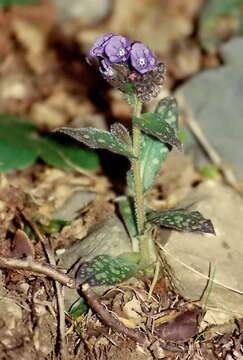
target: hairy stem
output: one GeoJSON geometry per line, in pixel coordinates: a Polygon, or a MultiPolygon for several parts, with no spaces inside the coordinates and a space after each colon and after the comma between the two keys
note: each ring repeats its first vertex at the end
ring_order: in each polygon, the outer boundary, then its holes
{"type": "MultiPolygon", "coordinates": [[[[143,234],[145,229],[145,214],[144,203],[143,186],[142,186],[140,166],[141,161],[140,157],[141,147],[141,130],[133,123],[133,149],[135,157],[132,161],[131,166],[132,164],[132,170],[135,188],[135,193],[136,213],[136,217],[138,232],[139,236],[143,234]]],[[[135,97],[133,105],[133,116],[140,117],[142,108],[142,104],[135,97]]]]}

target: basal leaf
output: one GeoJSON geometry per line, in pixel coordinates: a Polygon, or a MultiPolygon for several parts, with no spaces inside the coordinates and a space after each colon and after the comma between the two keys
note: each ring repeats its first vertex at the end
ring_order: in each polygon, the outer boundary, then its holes
{"type": "Polygon", "coordinates": [[[121,282],[130,277],[131,277],[138,268],[138,258],[137,253],[134,253],[134,259],[128,256],[124,256],[114,257],[107,255],[99,255],[89,262],[83,263],[80,267],[77,273],[76,278],[77,282],[81,285],[87,283],[91,286],[105,285],[110,285],[115,284],[121,282]]]}
{"type": "Polygon", "coordinates": [[[95,152],[75,146],[61,143],[49,138],[44,138],[39,135],[35,126],[29,122],[18,116],[4,114],[0,114],[0,171],[9,171],[15,169],[22,169],[32,164],[40,157],[47,163],[50,165],[63,168],[70,168],[74,165],[81,168],[92,169],[97,168],[99,164],[99,160],[97,155],[95,152]]]}
{"type": "Polygon", "coordinates": [[[8,7],[14,5],[22,5],[24,6],[38,3],[40,1],[38,0],[0,0],[0,8],[3,8],[8,7]]]}
{"type": "Polygon", "coordinates": [[[131,149],[125,144],[119,141],[115,135],[106,131],[99,130],[94,128],[74,128],[64,127],[55,130],[55,132],[60,132],[70,136],[80,142],[86,145],[91,148],[98,149],[106,149],[118,154],[123,155],[129,157],[133,157],[131,149]]]}
{"type": "Polygon", "coordinates": [[[30,123],[25,121],[21,118],[17,116],[5,114],[0,114],[0,171],[9,171],[13,169],[22,169],[34,163],[38,156],[38,147],[35,140],[39,138],[35,130],[35,126],[30,123]]]}
{"type": "Polygon", "coordinates": [[[73,320],[77,320],[77,318],[86,312],[87,312],[88,308],[88,306],[83,297],[81,297],[75,301],[70,308],[68,312],[68,313],[73,320]]]}
{"type": "Polygon", "coordinates": [[[133,118],[134,123],[144,132],[157,138],[161,141],[167,144],[174,146],[180,151],[182,150],[182,146],[180,140],[179,140],[173,127],[166,121],[164,119],[162,115],[158,113],[143,113],[140,118],[134,117],[133,118]]]}
{"type": "Polygon", "coordinates": [[[214,228],[212,223],[210,219],[205,219],[200,212],[196,211],[189,211],[182,209],[175,210],[163,211],[158,212],[156,211],[152,211],[147,214],[147,221],[154,224],[165,227],[183,231],[197,232],[215,234],[214,228]]]}
{"type": "Polygon", "coordinates": [[[62,143],[49,138],[43,138],[40,143],[40,157],[49,165],[66,169],[71,169],[73,164],[78,167],[91,170],[97,168],[99,165],[99,160],[97,154],[93,151],[76,146],[62,143]]]}
{"type": "Polygon", "coordinates": [[[36,160],[38,156],[37,152],[27,147],[18,145],[9,144],[9,143],[5,141],[0,139],[0,172],[6,172],[10,171],[14,169],[23,169],[33,164],[36,160]]]}

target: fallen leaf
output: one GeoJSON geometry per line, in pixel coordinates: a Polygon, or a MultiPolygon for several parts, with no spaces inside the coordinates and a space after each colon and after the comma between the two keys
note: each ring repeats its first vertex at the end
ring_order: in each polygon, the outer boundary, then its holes
{"type": "Polygon", "coordinates": [[[12,256],[18,258],[26,257],[29,256],[34,257],[35,253],[33,244],[31,240],[29,238],[27,234],[23,231],[19,229],[18,229],[15,234],[12,244],[12,256]]]}
{"type": "Polygon", "coordinates": [[[155,328],[155,333],[161,338],[168,341],[177,342],[185,342],[197,334],[199,326],[199,316],[201,312],[197,307],[196,309],[188,310],[178,314],[175,318],[167,322],[162,324],[155,328]]]}

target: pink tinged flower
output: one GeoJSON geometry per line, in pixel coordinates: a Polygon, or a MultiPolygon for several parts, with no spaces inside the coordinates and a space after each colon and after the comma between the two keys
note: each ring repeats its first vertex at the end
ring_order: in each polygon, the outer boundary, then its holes
{"type": "Polygon", "coordinates": [[[131,46],[131,44],[129,40],[125,37],[117,35],[115,35],[110,38],[106,44],[105,49],[105,54],[108,58],[111,63],[119,63],[126,62],[130,54],[131,46]]]}
{"type": "Polygon", "coordinates": [[[115,77],[116,73],[116,71],[111,67],[111,63],[106,59],[104,59],[100,61],[100,65],[99,70],[104,77],[108,79],[113,79],[115,77]]]}
{"type": "Polygon", "coordinates": [[[156,59],[154,55],[150,49],[146,46],[140,42],[136,42],[132,44],[130,55],[131,63],[134,69],[141,74],[144,74],[151,71],[155,69],[156,65],[156,59]]]}
{"type": "Polygon", "coordinates": [[[104,50],[107,43],[110,38],[114,36],[114,34],[110,33],[107,34],[99,37],[95,40],[95,41],[90,51],[90,56],[93,57],[103,56],[104,54],[104,50]]]}

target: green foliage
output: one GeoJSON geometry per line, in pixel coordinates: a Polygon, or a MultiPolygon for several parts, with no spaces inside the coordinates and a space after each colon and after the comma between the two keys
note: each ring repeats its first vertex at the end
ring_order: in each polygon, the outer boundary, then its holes
{"type": "MultiPolygon", "coordinates": [[[[143,186],[144,191],[147,191],[152,185],[154,180],[164,161],[168,155],[171,150],[171,146],[167,144],[162,142],[156,138],[152,136],[146,134],[142,134],[141,159],[141,175],[143,186]]],[[[176,131],[178,126],[178,111],[177,104],[175,99],[171,97],[166,97],[159,102],[155,110],[155,114],[159,114],[161,119],[166,122],[176,131]]]]}
{"type": "Polygon", "coordinates": [[[63,168],[72,168],[73,165],[81,168],[92,169],[96,168],[99,164],[98,157],[94,152],[58,142],[49,138],[43,138],[38,135],[36,127],[22,118],[18,116],[4,114],[0,114],[0,171],[5,172],[15,169],[22,169],[34,163],[39,158],[41,158],[50,165],[63,168]]]}
{"type": "Polygon", "coordinates": [[[42,138],[40,150],[40,157],[49,165],[66,169],[71,169],[76,166],[82,168],[90,170],[97,168],[99,166],[99,162],[97,154],[93,151],[88,150],[74,145],[65,144],[57,141],[48,137],[49,138],[42,138]]]}
{"type": "Polygon", "coordinates": [[[26,5],[35,4],[39,2],[38,0],[0,0],[0,8],[6,8],[12,5],[24,5],[22,6],[26,5]]]}
{"type": "Polygon", "coordinates": [[[189,211],[182,209],[176,209],[178,210],[160,211],[161,212],[154,211],[150,211],[147,215],[147,221],[160,226],[161,226],[178,230],[185,231],[206,233],[215,234],[214,228],[212,223],[209,219],[205,219],[198,211],[189,211]]]}
{"type": "MultiPolygon", "coordinates": [[[[167,144],[152,136],[142,133],[141,154],[141,177],[143,185],[143,190],[146,191],[152,186],[154,180],[160,169],[162,165],[172,148],[171,146],[167,144]]],[[[176,101],[174,98],[168,96],[160,101],[157,106],[154,113],[159,115],[161,120],[167,122],[176,132],[178,125],[178,109],[176,101]]],[[[129,188],[133,189],[134,188],[132,176],[131,171],[129,171],[127,176],[129,188]]]]}
{"type": "Polygon", "coordinates": [[[203,176],[209,178],[218,178],[220,177],[220,173],[219,169],[217,165],[212,164],[212,165],[207,166],[203,167],[200,171],[203,176]]]}
{"type": "Polygon", "coordinates": [[[81,297],[75,301],[70,308],[68,312],[68,313],[70,316],[74,321],[78,319],[78,317],[87,312],[88,308],[88,306],[83,297],[81,297]]]}
{"type": "Polygon", "coordinates": [[[107,255],[99,255],[89,262],[86,262],[81,265],[77,273],[76,278],[77,282],[81,285],[87,282],[90,286],[109,285],[118,283],[130,277],[138,270],[139,266],[140,255],[134,252],[132,253],[128,253],[114,258],[114,257],[107,255]]]}
{"type": "Polygon", "coordinates": [[[144,132],[157,138],[161,141],[167,144],[169,144],[176,147],[178,150],[182,150],[181,142],[178,138],[174,129],[168,122],[164,120],[163,115],[162,115],[158,113],[143,113],[140,118],[133,117],[133,122],[144,132]]]}
{"type": "Polygon", "coordinates": [[[208,51],[215,52],[216,48],[222,39],[220,37],[220,33],[218,30],[220,26],[220,21],[228,21],[222,18],[226,16],[232,18],[232,23],[235,24],[232,30],[232,35],[237,34],[243,34],[243,4],[242,0],[209,0],[206,4],[201,14],[199,26],[199,34],[201,43],[204,48],[208,51]]]}
{"type": "Polygon", "coordinates": [[[129,136],[125,128],[120,124],[119,125],[120,132],[117,138],[117,132],[114,128],[111,128],[111,133],[107,132],[108,131],[99,130],[95,128],[71,128],[65,127],[55,130],[55,132],[63,133],[86,145],[91,148],[98,149],[105,149],[118,154],[123,155],[127,157],[133,157],[132,147],[129,143],[128,136],[129,136]],[[123,127],[123,133],[121,133],[122,129],[123,127]],[[124,135],[126,132],[126,138],[124,135]]]}
{"type": "Polygon", "coordinates": [[[39,226],[43,233],[46,234],[52,234],[58,232],[60,232],[62,228],[66,225],[70,223],[70,221],[68,221],[60,219],[51,219],[49,223],[46,225],[41,225],[39,226]]]}
{"type": "Polygon", "coordinates": [[[119,211],[122,216],[128,232],[130,236],[130,238],[136,237],[137,233],[137,228],[136,223],[135,212],[132,199],[124,196],[118,200],[119,211]]]}

